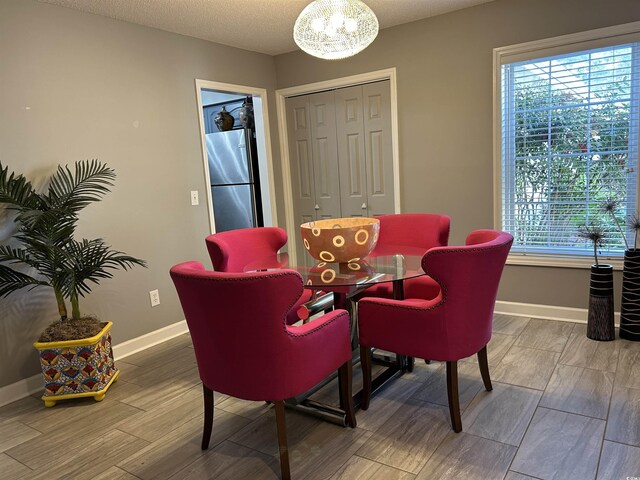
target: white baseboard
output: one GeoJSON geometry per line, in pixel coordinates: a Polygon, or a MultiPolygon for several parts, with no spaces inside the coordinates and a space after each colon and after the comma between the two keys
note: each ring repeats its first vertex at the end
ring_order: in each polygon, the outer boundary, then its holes
{"type": "Polygon", "coordinates": [[[41,373],[0,388],[0,407],[38,392],[43,390],[43,378],[41,373]]]}
{"type": "MultiPolygon", "coordinates": [[[[166,341],[188,332],[186,321],[182,321],[129,340],[113,346],[113,350],[116,361],[116,366],[118,360],[166,341]]],[[[0,388],[0,407],[43,390],[42,374],[38,374],[33,376],[0,388]]]]}
{"type": "MultiPolygon", "coordinates": [[[[567,307],[533,304],[503,301],[496,301],[495,308],[495,313],[517,316],[531,317],[543,319],[572,322],[577,323],[587,323],[588,310],[586,309],[567,307]]],[[[614,312],[615,325],[619,327],[620,312],[614,312]]]]}
{"type": "Polygon", "coordinates": [[[114,359],[123,359],[133,354],[164,342],[188,332],[186,320],[181,321],[143,335],[113,346],[114,359]]]}

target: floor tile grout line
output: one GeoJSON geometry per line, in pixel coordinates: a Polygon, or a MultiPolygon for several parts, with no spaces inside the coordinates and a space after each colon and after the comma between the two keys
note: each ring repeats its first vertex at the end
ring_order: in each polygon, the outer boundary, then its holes
{"type": "Polygon", "coordinates": [[[137,479],[141,480],[145,480],[140,477],[129,471],[124,468],[121,467],[116,464],[114,467],[137,479]]]}
{"type": "MultiPolygon", "coordinates": [[[[507,473],[507,474],[510,472],[516,473],[520,475],[526,476],[536,480],[545,480],[538,477],[514,470],[509,469],[507,473]]],[[[505,477],[506,479],[506,476],[505,477]]]]}
{"type": "Polygon", "coordinates": [[[600,470],[600,467],[604,445],[605,437],[607,426],[607,422],[605,421],[605,427],[603,431],[602,436],[600,443],[600,447],[595,471],[595,476],[596,480],[598,478],[598,474],[600,470]]]}
{"type": "Polygon", "coordinates": [[[23,466],[27,468],[32,472],[34,472],[37,470],[24,463],[8,453],[8,450],[4,450],[6,451],[1,452],[1,454],[4,454],[11,459],[23,466]]]}
{"type": "Polygon", "coordinates": [[[612,440],[605,438],[604,437],[604,441],[611,443],[614,443],[625,446],[639,449],[640,451],[640,443],[639,445],[627,443],[616,440],[612,440]]]}
{"type": "MultiPolygon", "coordinates": [[[[533,413],[529,419],[523,435],[520,441],[520,445],[518,446],[516,451],[508,467],[507,472],[508,472],[512,469],[513,463],[518,454],[521,447],[522,442],[524,439],[531,426],[531,424],[536,413],[540,407],[540,402],[545,393],[546,387],[545,386],[545,390],[542,390],[542,393],[539,398],[533,413]]],[[[520,472],[515,472],[518,473],[520,472]]]]}
{"type": "Polygon", "coordinates": [[[414,474],[414,473],[404,469],[396,466],[392,466],[380,461],[376,460],[372,460],[356,453],[350,458],[355,457],[357,457],[364,460],[378,464],[378,465],[394,469],[414,476],[414,477],[418,475],[419,474],[414,474]]]}
{"type": "MultiPolygon", "coordinates": [[[[357,453],[353,455],[368,461],[373,462],[382,466],[390,468],[412,475],[416,477],[424,467],[424,465],[421,467],[418,473],[414,473],[401,467],[390,465],[379,460],[373,460],[370,458],[360,455],[359,456],[357,453]]],[[[426,463],[425,461],[425,466],[428,461],[428,459],[426,463]]],[[[430,459],[431,457],[432,456],[428,457],[430,459]]]]}
{"type": "Polygon", "coordinates": [[[581,365],[569,364],[564,362],[558,361],[558,364],[566,366],[578,368],[582,368],[586,370],[589,370],[599,372],[611,373],[615,374],[616,372],[615,370],[599,369],[581,365]]]}
{"type": "Polygon", "coordinates": [[[539,408],[543,408],[549,410],[551,410],[562,413],[574,415],[590,419],[595,420],[601,421],[607,423],[607,419],[605,419],[584,414],[568,411],[557,408],[552,407],[548,407],[544,405],[539,405],[539,408]]]}

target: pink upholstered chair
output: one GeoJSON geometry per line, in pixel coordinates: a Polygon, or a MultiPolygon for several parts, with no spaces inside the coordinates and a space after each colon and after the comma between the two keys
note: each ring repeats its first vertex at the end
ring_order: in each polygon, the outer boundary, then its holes
{"type": "MultiPolygon", "coordinates": [[[[447,246],[450,228],[450,217],[444,215],[420,213],[418,214],[395,214],[385,215],[374,217],[380,220],[380,230],[378,242],[371,254],[372,256],[389,254],[397,251],[396,246],[409,247],[415,248],[417,253],[423,254],[432,247],[447,246]]],[[[412,279],[404,281],[404,298],[423,298],[437,295],[440,287],[434,280],[427,276],[423,276],[412,279]]],[[[373,286],[361,293],[358,298],[367,297],[393,298],[392,283],[382,283],[373,286]]]]}
{"type": "Polygon", "coordinates": [[[477,230],[468,235],[465,246],[438,247],[430,249],[423,257],[422,266],[426,273],[440,285],[441,291],[434,297],[401,300],[365,298],[360,301],[358,315],[360,351],[363,373],[363,410],[368,408],[371,392],[371,347],[377,348],[412,357],[425,358],[446,362],[448,400],[453,430],[458,433],[462,429],[458,396],[457,361],[477,353],[482,378],[487,392],[492,389],[488,368],[486,347],[491,337],[493,312],[499,283],[505,262],[513,240],[511,234],[490,230],[477,230]]]}
{"type": "Polygon", "coordinates": [[[275,406],[282,478],[290,479],[283,400],[302,394],[338,369],[342,403],[345,407],[347,423],[352,427],[356,426],[351,393],[351,355],[349,317],[345,310],[336,310],[302,326],[289,326],[286,322],[287,314],[299,298],[303,288],[302,278],[296,271],[284,270],[275,272],[235,273],[208,271],[198,262],[187,262],[172,267],[170,273],[178,293],[193,343],[199,372],[203,384],[205,419],[202,446],[203,450],[208,448],[213,424],[213,391],[243,399],[272,401],[275,406]]]}
{"type": "MultiPolygon", "coordinates": [[[[287,232],[279,227],[259,227],[233,230],[209,235],[205,240],[214,270],[222,272],[243,272],[245,266],[250,263],[276,254],[287,243],[287,232]]],[[[301,305],[311,300],[314,293],[306,288],[288,315],[288,323],[293,324],[300,320],[297,312],[301,305]]]]}

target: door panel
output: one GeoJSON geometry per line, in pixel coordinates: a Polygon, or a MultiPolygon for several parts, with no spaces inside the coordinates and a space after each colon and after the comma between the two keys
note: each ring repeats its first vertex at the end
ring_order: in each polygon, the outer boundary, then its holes
{"type": "Polygon", "coordinates": [[[347,217],[368,215],[364,131],[362,93],[362,85],[335,90],[336,116],[339,168],[341,181],[341,198],[342,216],[347,217]]]}
{"type": "Polygon", "coordinates": [[[339,173],[335,115],[334,93],[330,91],[309,95],[311,124],[312,154],[314,167],[316,191],[316,205],[319,207],[316,214],[316,218],[339,218],[341,214],[340,191],[340,177],[339,173]]]}
{"type": "Polygon", "coordinates": [[[368,215],[377,215],[394,213],[394,179],[391,137],[391,120],[390,87],[389,81],[384,81],[362,85],[363,93],[364,115],[365,156],[367,162],[368,215]]]}
{"type": "Polygon", "coordinates": [[[368,147],[370,162],[369,160],[371,183],[371,195],[383,195],[386,190],[385,186],[384,157],[384,144],[382,132],[377,131],[369,132],[368,147]]]}
{"type": "Polygon", "coordinates": [[[296,142],[296,155],[298,166],[298,173],[297,180],[300,194],[300,198],[313,202],[314,195],[313,194],[314,187],[313,183],[313,167],[310,159],[308,153],[310,150],[309,142],[305,140],[300,140],[296,142]]]}
{"type": "Polygon", "coordinates": [[[316,200],[313,159],[312,161],[312,144],[309,113],[308,97],[293,97],[286,100],[290,168],[291,174],[294,217],[299,224],[315,219],[315,208],[316,200]]]}

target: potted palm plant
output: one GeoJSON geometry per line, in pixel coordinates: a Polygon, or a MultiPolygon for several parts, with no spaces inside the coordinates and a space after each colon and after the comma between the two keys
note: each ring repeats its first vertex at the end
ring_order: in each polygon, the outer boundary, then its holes
{"type": "Polygon", "coordinates": [[[51,178],[46,192],[38,193],[25,177],[12,172],[0,162],[0,201],[12,214],[17,230],[8,244],[0,245],[0,298],[19,290],[46,287],[52,289],[57,303],[59,319],[49,326],[34,345],[39,350],[44,382],[44,406],[53,406],[59,400],[78,397],[93,396],[96,401],[102,400],[109,386],[116,380],[119,373],[114,364],[110,336],[111,322],[101,322],[94,318],[82,317],[79,304],[81,298],[91,292],[91,287],[106,278],[112,278],[114,270],[121,268],[126,270],[136,265],[147,266],[144,261],[114,250],[103,239],[83,240],[78,241],[74,237],[80,211],[90,204],[101,200],[104,194],[109,192],[115,178],[115,171],[97,160],[76,162],[73,171],[68,167],[59,166],[51,178]]]}
{"type": "Polygon", "coordinates": [[[601,227],[593,225],[589,226],[585,225],[578,230],[578,237],[592,243],[595,264],[591,266],[590,289],[587,327],[587,337],[594,340],[605,341],[615,340],[614,319],[613,286],[613,265],[598,263],[598,249],[603,246],[605,239],[605,230],[601,227]]]}
{"type": "Polygon", "coordinates": [[[625,250],[623,264],[623,272],[621,306],[620,326],[619,333],[620,338],[635,341],[640,341],[640,250],[638,246],[638,234],[640,230],[640,220],[637,215],[627,217],[627,229],[634,232],[632,245],[630,246],[617,215],[618,201],[609,200],[602,205],[604,209],[612,217],[625,245],[625,250]]]}

